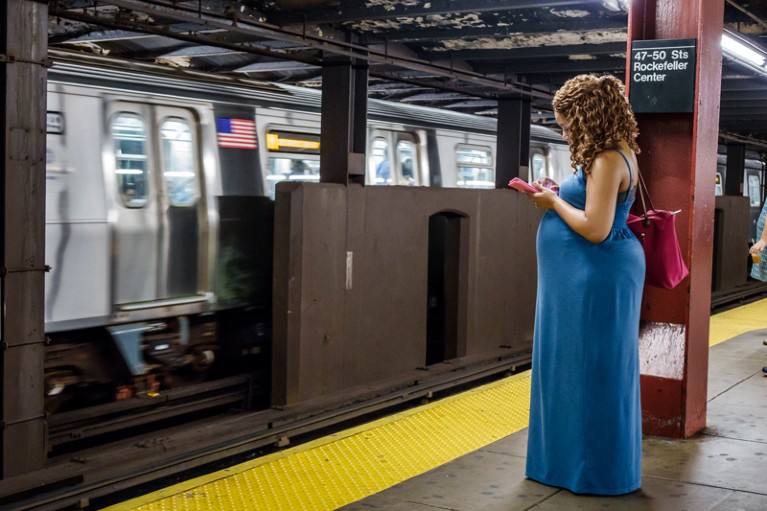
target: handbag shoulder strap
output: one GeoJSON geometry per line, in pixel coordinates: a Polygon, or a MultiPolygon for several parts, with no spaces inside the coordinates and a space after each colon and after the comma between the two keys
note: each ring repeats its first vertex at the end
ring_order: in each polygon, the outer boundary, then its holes
{"type": "Polygon", "coordinates": [[[646,217],[647,212],[647,208],[645,202],[645,198],[650,207],[651,210],[656,210],[652,202],[648,191],[647,186],[642,176],[641,171],[638,171],[638,177],[639,185],[638,183],[640,199],[641,197],[642,207],[646,217]]]}
{"type": "MultiPolygon", "coordinates": [[[[650,206],[650,210],[655,210],[654,205],[653,205],[645,182],[640,171],[637,171],[638,179],[638,193],[641,205],[645,225],[649,225],[647,202],[650,206]]],[[[622,156],[628,167],[630,175],[629,188],[627,192],[627,196],[624,201],[628,199],[628,192],[630,192],[632,180],[631,166],[627,158],[620,149],[614,149],[622,156]]]]}

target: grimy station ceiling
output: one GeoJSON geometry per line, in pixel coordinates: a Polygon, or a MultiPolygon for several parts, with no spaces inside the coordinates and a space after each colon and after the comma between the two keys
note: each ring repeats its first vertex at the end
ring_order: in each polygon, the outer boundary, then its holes
{"type": "MultiPolygon", "coordinates": [[[[154,0],[50,0],[49,44],[51,49],[79,52],[188,70],[317,88],[321,87],[321,66],[332,59],[350,57],[369,61],[369,97],[491,116],[497,115],[497,98],[522,91],[533,92],[533,123],[553,124],[549,97],[566,79],[581,73],[612,73],[623,79],[625,72],[628,0],[154,0]]],[[[767,148],[767,77],[725,57],[723,67],[720,133],[727,139],[749,138],[756,147],[767,148]]],[[[767,0],[720,0],[725,2],[725,28],[762,48],[767,48],[767,0]]]]}

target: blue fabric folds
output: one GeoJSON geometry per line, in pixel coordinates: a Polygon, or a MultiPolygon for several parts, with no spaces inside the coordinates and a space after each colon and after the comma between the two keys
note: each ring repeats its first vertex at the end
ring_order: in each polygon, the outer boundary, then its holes
{"type": "MultiPolygon", "coordinates": [[[[640,243],[626,225],[627,216],[634,199],[634,189],[618,197],[612,232],[602,243],[594,244],[577,234],[553,211],[547,212],[540,223],[537,237],[538,285],[532,369],[532,389],[526,475],[531,479],[577,493],[614,495],[628,493],[640,487],[642,443],[638,348],[639,317],[645,272],[644,254],[640,243]]],[[[586,177],[580,169],[561,184],[560,196],[578,209],[585,209],[586,177]]]]}

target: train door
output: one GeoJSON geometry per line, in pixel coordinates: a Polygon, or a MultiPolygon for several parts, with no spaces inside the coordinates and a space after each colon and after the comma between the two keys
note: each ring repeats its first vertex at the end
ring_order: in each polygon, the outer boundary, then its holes
{"type": "Polygon", "coordinates": [[[193,296],[198,293],[201,261],[200,250],[202,227],[198,133],[196,119],[192,112],[186,109],[116,101],[110,104],[107,114],[112,153],[106,157],[107,181],[113,200],[113,285],[114,303],[121,305],[193,296]]]}
{"type": "Polygon", "coordinates": [[[407,132],[378,129],[373,129],[370,135],[368,165],[368,177],[367,182],[371,184],[384,185],[419,186],[426,184],[421,169],[417,152],[417,140],[414,134],[407,132]]]}

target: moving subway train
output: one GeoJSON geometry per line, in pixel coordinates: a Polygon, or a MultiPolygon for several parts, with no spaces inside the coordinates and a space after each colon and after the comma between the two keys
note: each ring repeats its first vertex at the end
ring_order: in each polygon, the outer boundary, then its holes
{"type": "MultiPolygon", "coordinates": [[[[288,180],[319,181],[320,127],[320,93],[314,90],[253,82],[230,82],[209,78],[193,80],[155,70],[145,71],[93,66],[61,58],[51,69],[48,82],[46,262],[53,268],[46,278],[45,301],[46,333],[52,339],[45,356],[46,404],[49,411],[64,411],[248,372],[268,381],[270,359],[273,205],[276,184],[288,180]]],[[[370,185],[430,186],[466,188],[494,188],[496,120],[446,111],[371,100],[368,107],[366,182],[370,185]]],[[[571,172],[568,148],[557,132],[532,125],[529,168],[532,179],[548,175],[559,182],[571,172]]],[[[752,161],[746,167],[745,190],[757,215],[763,199],[763,165],[752,161]]]]}
{"type": "MultiPolygon", "coordinates": [[[[269,363],[274,186],[282,180],[319,180],[320,92],[253,82],[246,87],[217,80],[194,81],[173,76],[85,65],[61,60],[52,67],[48,81],[46,259],[53,269],[46,277],[46,331],[52,341],[46,353],[46,403],[49,411],[63,411],[252,370],[268,375],[269,363]]],[[[367,183],[373,185],[439,186],[473,188],[493,188],[496,120],[462,114],[377,101],[369,102],[367,183]]],[[[556,132],[533,125],[530,162],[532,175],[562,177],[570,172],[567,146],[556,132]]]]}

